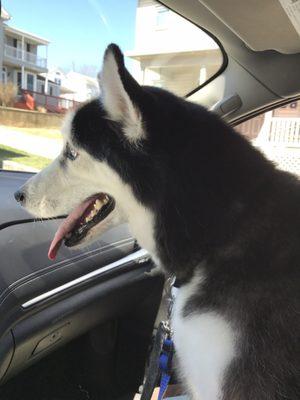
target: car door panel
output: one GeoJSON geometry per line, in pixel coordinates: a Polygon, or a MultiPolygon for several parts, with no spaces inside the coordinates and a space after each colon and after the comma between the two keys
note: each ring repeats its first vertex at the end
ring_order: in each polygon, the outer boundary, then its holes
{"type": "MultiPolygon", "coordinates": [[[[26,368],[68,342],[100,324],[126,316],[128,312],[140,307],[143,302],[151,300],[152,308],[152,324],[159,303],[162,286],[162,277],[152,277],[144,273],[150,270],[151,266],[146,263],[143,265],[131,266],[127,270],[114,276],[106,277],[98,282],[91,282],[83,288],[79,288],[71,294],[66,294],[58,299],[52,299],[51,303],[45,303],[30,310],[26,310],[16,323],[11,325],[11,330],[14,340],[14,352],[12,357],[10,347],[6,346],[6,360],[11,357],[9,366],[2,378],[2,383],[20,371],[26,368]]],[[[145,323],[149,324],[149,317],[145,316],[145,323]]],[[[0,340],[0,348],[3,344],[0,340]]]]}
{"type": "MultiPolygon", "coordinates": [[[[0,229],[0,348],[0,384],[68,342],[95,327],[109,321],[116,321],[147,303],[140,317],[147,328],[146,337],[151,338],[152,328],[162,292],[163,280],[160,276],[152,277],[147,274],[154,267],[146,250],[139,249],[126,224],[114,227],[101,236],[97,242],[83,249],[75,250],[62,247],[55,262],[48,260],[47,255],[50,242],[60,222],[60,219],[36,221],[13,200],[13,192],[26,181],[32,174],[7,172],[1,171],[0,176],[1,198],[0,229]],[[147,312],[151,314],[143,316],[147,312]]],[[[148,344],[146,340],[143,346],[145,352],[148,344]]]]}

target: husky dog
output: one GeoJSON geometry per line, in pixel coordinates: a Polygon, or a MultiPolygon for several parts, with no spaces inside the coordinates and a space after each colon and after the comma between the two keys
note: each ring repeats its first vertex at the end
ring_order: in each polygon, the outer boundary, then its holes
{"type": "Polygon", "coordinates": [[[68,214],[51,243],[49,257],[53,259],[62,243],[69,247],[83,245],[98,237],[107,228],[122,221],[127,221],[134,236],[142,247],[146,248],[167,275],[175,275],[181,282],[174,308],[173,322],[174,337],[181,376],[193,400],[300,400],[299,375],[300,370],[299,343],[300,187],[296,177],[278,170],[242,137],[215,115],[202,107],[180,98],[162,89],[139,85],[125,68],[123,56],[119,48],[113,44],[106,49],[101,76],[101,97],[84,105],[68,117],[63,128],[64,145],[61,154],[48,167],[32,178],[14,196],[28,211],[41,218],[68,214]]]}

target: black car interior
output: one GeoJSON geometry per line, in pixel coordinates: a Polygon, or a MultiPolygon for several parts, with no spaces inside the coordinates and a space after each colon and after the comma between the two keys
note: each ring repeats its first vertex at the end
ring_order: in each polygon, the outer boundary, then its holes
{"type": "Polygon", "coordinates": [[[151,342],[153,327],[159,305],[163,287],[163,278],[158,275],[150,276],[153,265],[147,253],[139,248],[129,233],[126,224],[108,231],[97,243],[82,251],[69,251],[66,247],[53,265],[46,258],[50,237],[60,222],[56,220],[35,221],[10,198],[16,188],[31,175],[26,173],[15,173],[2,171],[0,175],[1,193],[1,203],[7,209],[0,226],[1,265],[0,284],[0,399],[38,399],[69,398],[76,399],[95,398],[108,399],[131,398],[138,388],[143,376],[146,356],[151,342]]]}

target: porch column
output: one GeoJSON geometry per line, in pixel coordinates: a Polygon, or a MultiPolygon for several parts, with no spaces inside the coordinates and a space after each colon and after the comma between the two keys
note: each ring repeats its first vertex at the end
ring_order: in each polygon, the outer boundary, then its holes
{"type": "Polygon", "coordinates": [[[141,84],[144,85],[145,85],[145,67],[143,66],[141,70],[142,74],[142,80],[141,84]]]}
{"type": "Polygon", "coordinates": [[[26,89],[25,71],[25,68],[23,64],[21,67],[21,87],[22,89],[26,89]]]}
{"type": "Polygon", "coordinates": [[[25,59],[25,49],[24,36],[22,36],[21,45],[21,58],[23,62],[25,59]]]}
{"type": "Polygon", "coordinates": [[[26,89],[25,72],[24,62],[25,58],[25,49],[24,36],[22,36],[21,45],[21,57],[22,61],[21,72],[21,87],[22,89],[26,89]]]}
{"type": "Polygon", "coordinates": [[[257,137],[256,142],[256,143],[260,145],[264,145],[269,143],[269,136],[271,132],[272,116],[273,118],[273,112],[272,110],[267,112],[264,115],[264,121],[260,131],[257,137]]]}
{"type": "Polygon", "coordinates": [[[200,69],[199,76],[199,85],[201,85],[206,82],[207,78],[207,72],[206,67],[202,66],[200,69]]]}
{"type": "Polygon", "coordinates": [[[49,73],[48,68],[48,45],[46,45],[46,61],[45,68],[47,68],[46,77],[45,75],[45,80],[44,93],[47,94],[48,94],[48,71],[49,73]]]}
{"type": "Polygon", "coordinates": [[[46,45],[46,61],[45,68],[48,68],[48,45],[46,45]]]}

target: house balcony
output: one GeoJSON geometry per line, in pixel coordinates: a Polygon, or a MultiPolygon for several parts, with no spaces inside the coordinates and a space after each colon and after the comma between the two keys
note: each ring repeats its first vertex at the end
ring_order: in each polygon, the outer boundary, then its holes
{"type": "Polygon", "coordinates": [[[43,71],[47,70],[47,59],[40,57],[36,54],[29,52],[23,50],[6,44],[4,46],[4,61],[6,61],[10,64],[19,66],[23,65],[29,68],[38,69],[36,70],[43,71]]]}

